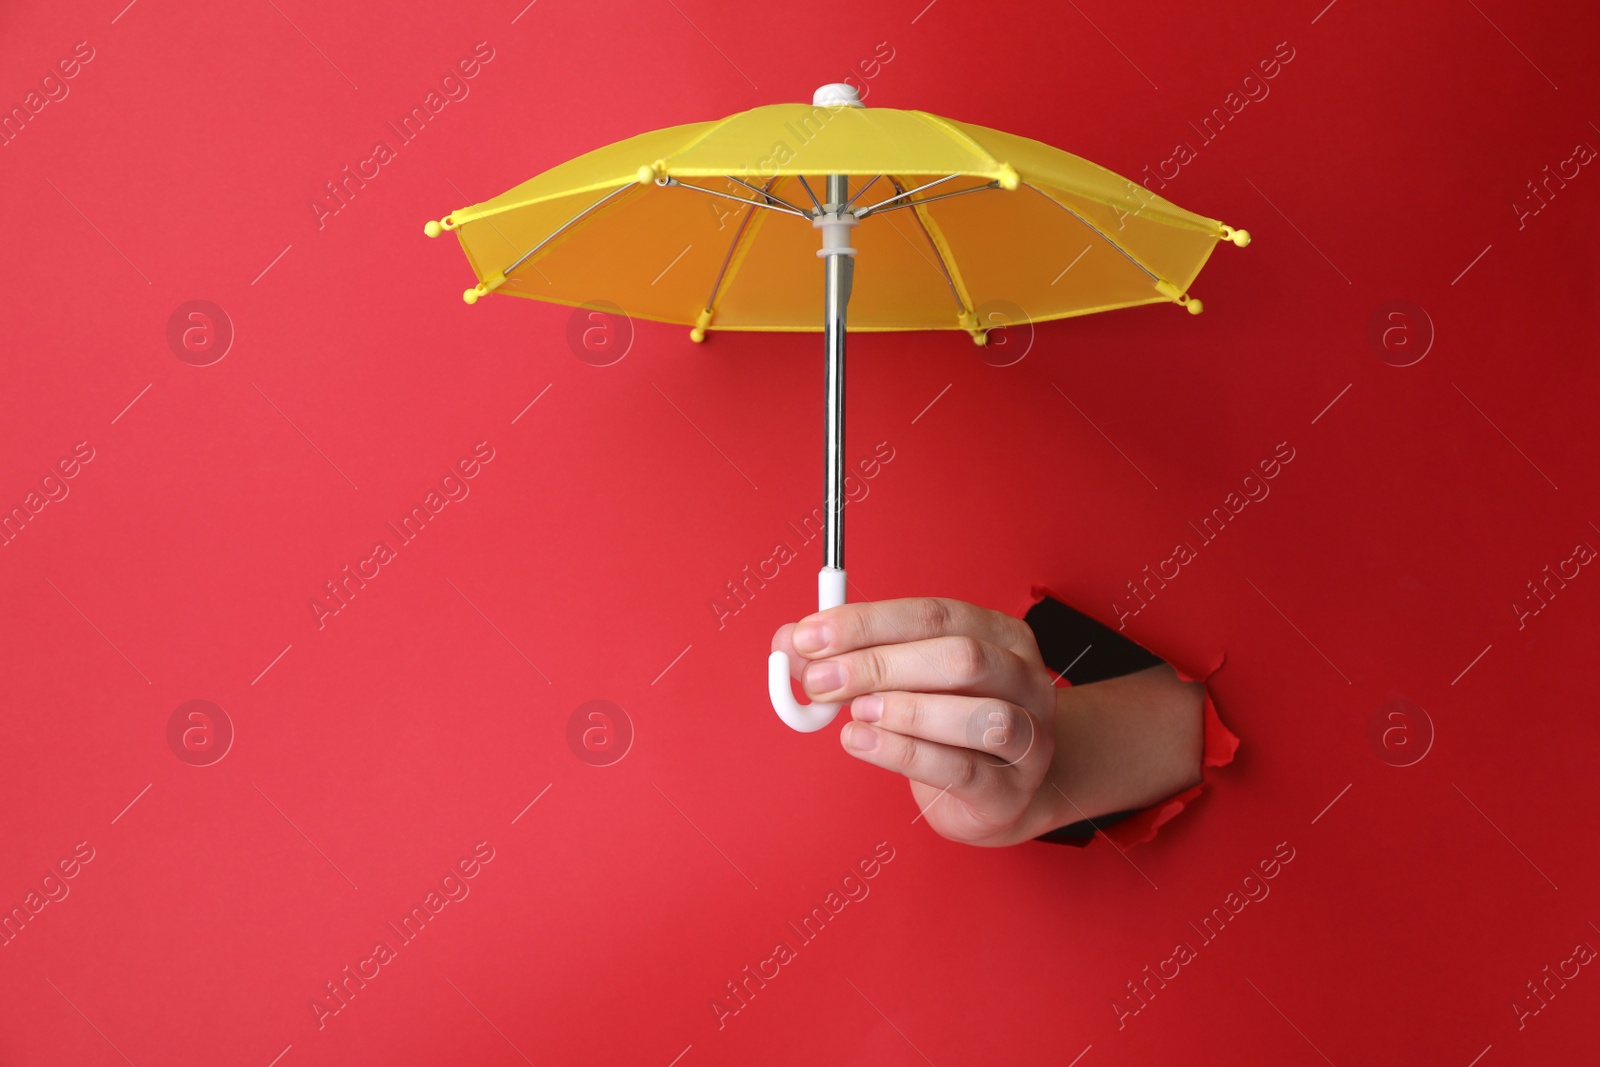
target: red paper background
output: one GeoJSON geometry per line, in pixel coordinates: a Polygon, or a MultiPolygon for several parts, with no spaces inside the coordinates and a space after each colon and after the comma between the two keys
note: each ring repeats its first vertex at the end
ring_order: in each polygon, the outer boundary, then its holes
{"type": "Polygon", "coordinates": [[[826,1063],[1552,1063],[1591,1055],[1600,981],[1583,968],[1538,1011],[1526,984],[1599,939],[1591,654],[1600,584],[1584,570],[1520,628],[1512,603],[1596,530],[1596,175],[1586,166],[1518,226],[1528,182],[1599,139],[1593,6],[1546,12],[1497,0],[1375,5],[859,4],[476,2],[432,7],[276,1],[231,6],[111,3],[7,9],[0,34],[0,104],[11,109],[81,40],[95,55],[0,153],[6,209],[0,507],[13,508],[82,440],[95,456],[0,554],[4,614],[0,906],[15,908],[80,841],[94,856],[0,953],[0,1061],[7,1064],[826,1063]],[[772,631],[814,603],[815,544],[719,630],[708,602],[820,495],[820,336],[688,335],[643,322],[625,359],[598,368],[567,348],[568,309],[500,298],[464,306],[468,270],[452,240],[427,241],[421,223],[631,133],[808,95],[873,55],[880,41],[894,52],[869,81],[868,104],[922,109],[1038,137],[1134,177],[1188,140],[1198,151],[1163,195],[1254,234],[1250,248],[1220,247],[1195,287],[1204,316],[1158,305],[1043,326],[1016,366],[987,366],[963,334],[859,335],[851,347],[849,458],[895,450],[849,518],[848,564],[860,598],[940,594],[1016,611],[1039,582],[1100,616],[1282,441],[1296,458],[1128,627],[1130,635],[1191,670],[1225,657],[1212,693],[1243,747],[1205,796],[1143,847],[971,849],[933,836],[899,780],[781,726],[765,703],[761,670],[772,631]],[[495,450],[470,490],[320,630],[308,603],[481,440],[495,450]],[[321,226],[309,204],[481,40],[494,50],[469,89],[321,226]],[[710,1004],[882,841],[894,852],[869,889],[720,1029],[710,1004]],[[495,859],[320,1030],[311,1002],[480,841],[495,859]],[[620,763],[590,767],[567,746],[568,716],[592,698],[624,707],[636,737],[620,763]],[[197,298],[224,308],[237,336],[220,363],[192,367],[168,348],[168,317],[197,298]],[[191,767],[167,745],[173,709],[199,698],[223,707],[237,735],[220,763],[191,767]],[[1371,319],[1396,299],[1424,308],[1437,338],[1412,366],[1368,342],[1371,319]],[[1368,724],[1399,696],[1426,709],[1435,738],[1422,761],[1400,768],[1368,724]],[[1211,144],[1191,129],[1282,42],[1295,56],[1211,144]],[[1283,842],[1295,857],[1211,944],[1191,930],[1283,842]],[[1114,1004],[1186,939],[1198,955],[1121,1026],[1114,1004]]]}

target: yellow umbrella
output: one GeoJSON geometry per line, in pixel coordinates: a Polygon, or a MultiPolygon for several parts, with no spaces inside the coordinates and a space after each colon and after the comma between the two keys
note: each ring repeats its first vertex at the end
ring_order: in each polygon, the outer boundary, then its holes
{"type": "MultiPolygon", "coordinates": [[[[995,324],[979,318],[986,305],[1015,306],[1032,323],[1150,303],[1173,302],[1198,315],[1202,303],[1187,292],[1219,240],[1248,245],[1249,233],[1186,210],[1103,167],[1031,139],[919,111],[863,107],[853,86],[832,83],[817,90],[812,104],[769,104],[723,118],[644,133],[579,156],[494,197],[425,224],[428,237],[454,231],[479,282],[462,295],[470,305],[491,292],[578,306],[603,292],[636,317],[691,326],[691,339],[702,342],[708,330],[824,330],[827,382],[824,565],[819,575],[819,610],[845,603],[842,532],[845,332],[850,331],[963,329],[980,345],[995,324]],[[871,266],[855,287],[853,264],[858,255],[871,266]],[[901,210],[900,220],[868,221],[901,210]],[[825,261],[818,287],[816,258],[825,261]]],[[[800,704],[793,698],[785,655],[773,652],[768,665],[769,694],[782,720],[799,731],[819,730],[837,714],[839,703],[800,704]]]]}

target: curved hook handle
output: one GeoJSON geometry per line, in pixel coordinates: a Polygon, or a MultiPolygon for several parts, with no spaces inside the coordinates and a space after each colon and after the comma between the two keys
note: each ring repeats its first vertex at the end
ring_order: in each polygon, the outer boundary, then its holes
{"type": "MultiPolygon", "coordinates": [[[[833,721],[844,702],[813,702],[802,705],[794,697],[791,686],[787,654],[775,650],[768,658],[768,687],[770,701],[781,720],[795,731],[808,733],[818,731],[833,721]]],[[[846,572],[842,569],[825,567],[818,573],[818,595],[819,611],[844,604],[846,599],[846,572]]]]}
{"type": "Polygon", "coordinates": [[[792,692],[787,654],[776,650],[768,658],[768,686],[771,702],[780,719],[791,728],[799,732],[808,733],[818,731],[833,721],[844,702],[813,702],[802,705],[795,698],[792,692]]]}

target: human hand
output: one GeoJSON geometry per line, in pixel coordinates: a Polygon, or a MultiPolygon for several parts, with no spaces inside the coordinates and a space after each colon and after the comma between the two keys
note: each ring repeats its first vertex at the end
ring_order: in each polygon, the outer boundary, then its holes
{"type": "Polygon", "coordinates": [[[942,598],[911,598],[836,606],[780,628],[771,647],[789,654],[791,670],[812,700],[850,701],[851,720],[839,734],[845,750],[863,761],[905,775],[929,825],[946,838],[974,845],[999,846],[1025,841],[1061,824],[1059,789],[1042,789],[1055,756],[1057,692],[1052,674],[1043,664],[1031,629],[1020,619],[958,600],[942,598]]]}

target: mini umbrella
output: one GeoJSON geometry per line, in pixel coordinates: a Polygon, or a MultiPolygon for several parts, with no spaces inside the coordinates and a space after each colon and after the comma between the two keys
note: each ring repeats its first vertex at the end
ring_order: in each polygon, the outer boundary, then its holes
{"type": "MultiPolygon", "coordinates": [[[[611,295],[635,317],[692,326],[691,339],[703,342],[708,330],[822,330],[826,357],[824,565],[819,573],[819,611],[847,600],[843,553],[845,329],[860,331],[961,329],[982,345],[994,323],[984,309],[1004,302],[1034,323],[1161,301],[1201,311],[1188,289],[1220,239],[1245,247],[1250,234],[1188,211],[1103,167],[1031,139],[918,111],[863,107],[854,86],[835,83],[818,89],[811,104],[768,104],[721,119],[647,132],[581,155],[490,199],[425,224],[428,237],[454,231],[479,283],[462,294],[468,305],[493,292],[581,307],[599,292],[611,295]],[[854,260],[859,253],[873,268],[854,286],[854,260]],[[903,209],[902,225],[862,224],[903,209]],[[816,257],[823,258],[823,286],[814,285],[816,257]],[[1072,271],[1058,270],[1074,254],[1072,271]]],[[[800,704],[792,693],[785,654],[776,651],[768,659],[768,696],[783,722],[805,733],[823,728],[839,711],[840,702],[800,704]]]]}

